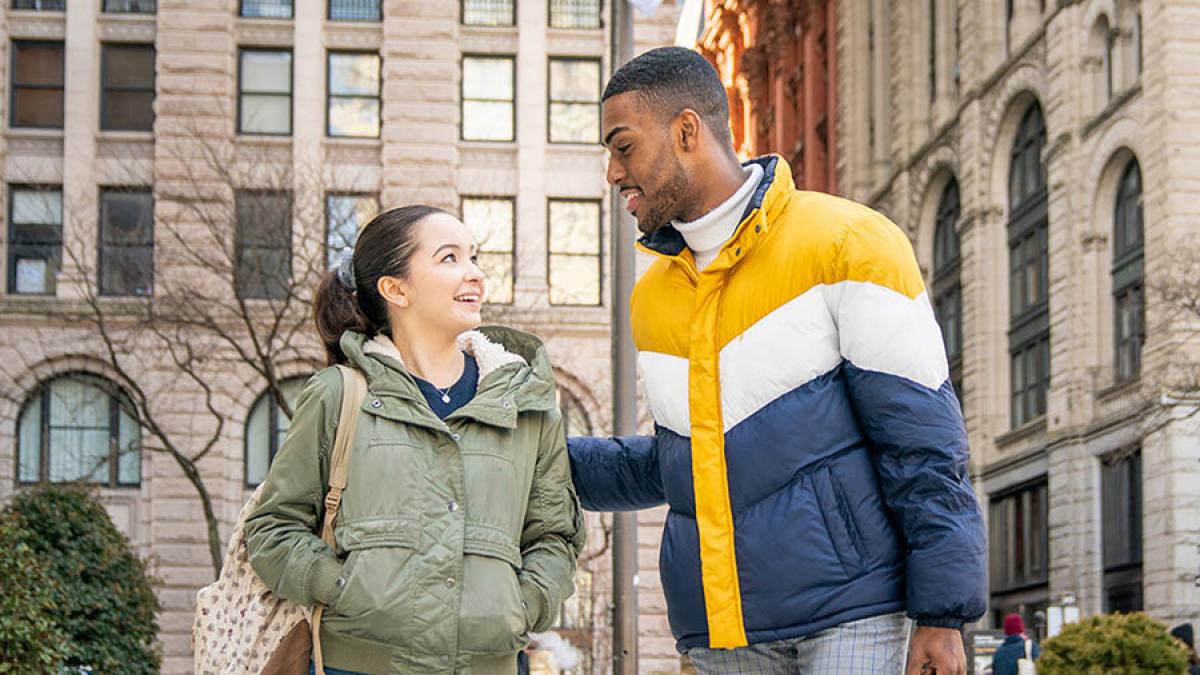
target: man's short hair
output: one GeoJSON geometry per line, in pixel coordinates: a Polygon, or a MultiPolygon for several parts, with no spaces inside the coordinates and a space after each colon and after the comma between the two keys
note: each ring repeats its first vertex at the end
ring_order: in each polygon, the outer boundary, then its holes
{"type": "Polygon", "coordinates": [[[666,119],[672,119],[685,109],[693,109],[719,139],[731,145],[732,141],[729,129],[729,111],[727,95],[717,72],[705,58],[693,50],[681,47],[663,47],[651,50],[633,59],[619,69],[608,82],[602,96],[602,101],[627,92],[637,92],[643,101],[666,119]]]}

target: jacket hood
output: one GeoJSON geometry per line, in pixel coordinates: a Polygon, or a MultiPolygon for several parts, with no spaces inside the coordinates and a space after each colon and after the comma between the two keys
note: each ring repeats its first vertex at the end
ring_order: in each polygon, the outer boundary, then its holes
{"type": "MultiPolygon", "coordinates": [[[[541,340],[530,334],[506,327],[488,326],[461,334],[457,339],[460,349],[474,357],[478,363],[479,378],[476,398],[495,395],[512,400],[518,411],[547,411],[557,406],[555,379],[547,350],[541,340]]],[[[421,401],[422,396],[394,343],[382,333],[370,339],[358,332],[348,331],[341,338],[340,345],[350,364],[364,372],[372,391],[395,394],[421,401]]]]}

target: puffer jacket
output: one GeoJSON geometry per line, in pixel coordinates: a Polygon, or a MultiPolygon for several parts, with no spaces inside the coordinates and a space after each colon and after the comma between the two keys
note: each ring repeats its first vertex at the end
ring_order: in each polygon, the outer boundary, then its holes
{"type": "Polygon", "coordinates": [[[632,325],[642,383],[656,423],[656,435],[610,439],[569,438],[574,479],[585,509],[628,510],[670,504],[659,560],[670,623],[680,651],[697,646],[724,648],[806,635],[850,621],[903,610],[923,625],[955,627],[981,616],[986,606],[986,542],[981,514],[968,479],[968,453],[961,411],[950,382],[942,340],[908,238],[885,217],[861,205],[825,194],[796,191],[787,163],[773,155],[756,160],[765,173],[738,228],[710,266],[699,272],[681,234],[669,226],[641,239],[641,248],[659,257],[638,281],[632,300],[632,325]]]}
{"type": "Polygon", "coordinates": [[[528,642],[527,632],[550,628],[561,603],[572,593],[576,558],[584,543],[584,529],[572,484],[552,371],[544,346],[533,336],[502,328],[486,328],[460,337],[460,345],[478,360],[480,380],[475,398],[442,421],[429,407],[389,339],[346,332],[340,343],[351,365],[365,373],[368,385],[350,460],[348,482],[335,527],[336,552],[313,534],[321,518],[341,393],[340,374],[332,367],[313,375],[300,396],[288,434],[269,471],[259,505],[245,523],[251,565],[271,590],[298,604],[327,606],[320,630],[325,664],[334,668],[367,673],[515,673],[517,651],[528,642]]]}

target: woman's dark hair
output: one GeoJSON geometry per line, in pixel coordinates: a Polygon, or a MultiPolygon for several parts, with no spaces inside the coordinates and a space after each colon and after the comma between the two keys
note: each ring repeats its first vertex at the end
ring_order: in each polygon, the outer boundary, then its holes
{"type": "Polygon", "coordinates": [[[326,351],[328,365],[343,364],[347,359],[340,346],[340,338],[348,329],[370,336],[390,332],[386,302],[378,291],[378,280],[385,276],[407,278],[411,259],[416,249],[416,225],[428,215],[449,213],[441,209],[422,205],[411,205],[386,211],[373,218],[359,233],[352,260],[355,292],[349,291],[338,278],[338,271],[336,267],[325,274],[318,287],[313,305],[316,328],[326,351]]]}

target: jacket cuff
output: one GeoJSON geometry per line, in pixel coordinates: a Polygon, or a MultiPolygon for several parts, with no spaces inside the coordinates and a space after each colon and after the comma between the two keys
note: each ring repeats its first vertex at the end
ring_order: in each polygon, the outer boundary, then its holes
{"type": "Polygon", "coordinates": [[[520,584],[520,593],[525,613],[529,632],[541,632],[548,629],[553,620],[553,616],[547,616],[548,603],[544,592],[534,584],[523,580],[520,584]]]}
{"type": "Polygon", "coordinates": [[[927,627],[946,628],[961,629],[965,622],[962,618],[949,616],[939,617],[932,617],[926,616],[916,618],[917,625],[921,627],[927,627]]]}
{"type": "Polygon", "coordinates": [[[315,602],[328,606],[332,605],[340,594],[345,584],[344,580],[341,576],[343,565],[338,559],[327,555],[320,555],[309,570],[307,589],[310,596],[315,602]]]}

